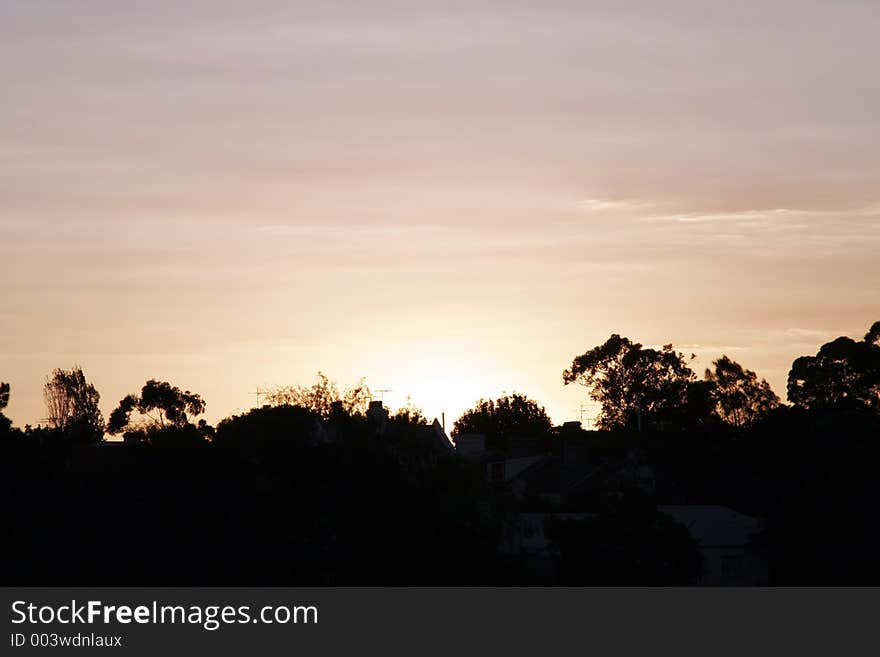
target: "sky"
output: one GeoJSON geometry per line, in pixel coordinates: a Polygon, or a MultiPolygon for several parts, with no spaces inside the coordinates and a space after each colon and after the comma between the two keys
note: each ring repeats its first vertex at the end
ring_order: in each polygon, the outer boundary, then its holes
{"type": "Polygon", "coordinates": [[[19,426],[45,417],[41,388],[52,368],[79,364],[101,393],[105,416],[123,396],[155,377],[202,394],[210,422],[254,406],[258,387],[311,383],[319,369],[346,386],[364,376],[392,408],[410,398],[431,417],[446,412],[447,425],[478,398],[519,391],[542,403],[556,422],[596,416],[583,388],[561,384],[571,359],[618,333],[649,346],[668,343],[697,356],[697,372],[724,353],[767,378],[782,397],[791,361],[839,335],[861,336],[880,315],[880,6],[874,0],[705,2],[292,2],[151,2],[2,0],[0,10],[0,377],[13,385],[8,414],[19,426]]]}

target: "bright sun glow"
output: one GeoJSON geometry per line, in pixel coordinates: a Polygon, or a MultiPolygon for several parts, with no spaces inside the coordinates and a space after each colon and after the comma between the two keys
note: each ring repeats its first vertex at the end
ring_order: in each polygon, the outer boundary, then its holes
{"type": "Polygon", "coordinates": [[[435,417],[441,420],[441,414],[445,412],[447,429],[451,429],[452,423],[480,397],[494,397],[503,392],[498,386],[499,381],[505,380],[504,368],[473,345],[454,342],[437,342],[418,346],[414,344],[394,347],[383,351],[380,362],[376,364],[369,382],[378,399],[380,389],[391,389],[381,394],[387,406],[392,409],[405,405],[407,396],[423,411],[430,421],[435,417]]]}

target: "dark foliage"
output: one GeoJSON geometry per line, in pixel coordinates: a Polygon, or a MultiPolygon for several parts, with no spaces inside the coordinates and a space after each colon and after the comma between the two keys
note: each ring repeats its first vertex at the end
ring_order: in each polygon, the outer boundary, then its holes
{"type": "Polygon", "coordinates": [[[713,368],[705,371],[705,379],[709,387],[710,403],[714,412],[721,421],[737,429],[749,427],[766,416],[779,406],[779,399],[765,379],[758,380],[756,373],[746,369],[725,355],[713,362],[713,368]]]}
{"type": "Polygon", "coordinates": [[[555,541],[559,554],[559,584],[572,586],[587,585],[629,585],[654,586],[696,584],[701,576],[703,559],[698,545],[684,526],[675,522],[669,516],[657,511],[652,500],[636,491],[629,491],[611,504],[606,504],[594,517],[578,520],[551,517],[547,522],[546,534],[555,541]]]}
{"type": "Polygon", "coordinates": [[[659,349],[646,348],[614,333],[606,342],[575,358],[570,368],[563,373],[564,384],[578,383],[590,389],[590,396],[601,404],[602,410],[597,423],[600,428],[610,430],[639,429],[690,428],[707,415],[708,394],[694,387],[697,378],[688,365],[689,359],[668,344],[659,349]]]}
{"type": "Polygon", "coordinates": [[[788,379],[788,398],[796,406],[807,409],[822,410],[867,410],[880,413],[880,331],[880,322],[876,322],[861,341],[842,336],[823,345],[815,356],[803,356],[794,361],[788,379]]]}
{"type": "MultiPolygon", "coordinates": [[[[223,420],[216,429],[189,419],[205,410],[200,396],[154,380],[120,402],[109,423],[126,438],[124,443],[71,441],[67,425],[17,429],[1,414],[9,399],[9,385],[0,383],[0,508],[7,534],[2,584],[32,585],[317,585],[542,584],[524,555],[500,549],[525,512],[576,511],[578,520],[550,515],[545,528],[557,584],[683,584],[697,583],[702,566],[700,551],[687,529],[658,510],[658,505],[724,505],[765,521],[755,547],[769,558],[771,584],[880,584],[880,498],[873,471],[880,458],[880,415],[877,404],[878,321],[861,342],[841,337],[793,364],[789,395],[794,407],[781,406],[764,381],[727,357],[717,360],[703,381],[694,377],[685,357],[668,346],[656,351],[616,336],[575,360],[565,379],[587,384],[603,405],[603,421],[615,430],[586,433],[573,426],[553,430],[543,408],[522,394],[479,403],[456,423],[455,433],[480,432],[490,437],[491,463],[497,462],[511,437],[542,436],[539,464],[573,487],[562,497],[518,492],[514,484],[487,483],[487,461],[466,459],[450,451],[443,435],[411,406],[391,417],[379,404],[363,412],[337,397],[320,409],[283,404],[261,408],[223,420]],[[591,469],[582,472],[565,445],[577,438],[591,469]],[[645,466],[652,472],[650,487],[631,476],[645,466]],[[642,431],[633,431],[635,415],[642,414],[642,431]]],[[[77,409],[64,389],[58,409],[77,409]]],[[[86,399],[96,399],[83,380],[86,399]]]]}
{"type": "Polygon", "coordinates": [[[218,423],[215,444],[219,447],[255,452],[278,447],[292,447],[301,448],[316,444],[320,439],[321,424],[317,420],[319,416],[316,412],[300,406],[283,405],[266,407],[252,410],[246,414],[233,416],[218,423]]]}
{"type": "Polygon", "coordinates": [[[10,435],[12,423],[11,420],[4,415],[3,411],[8,404],[10,396],[10,383],[0,382],[0,441],[5,439],[10,435]]]}
{"type": "Polygon", "coordinates": [[[495,400],[482,399],[472,408],[466,411],[455,423],[452,432],[452,437],[469,433],[480,433],[486,435],[486,444],[489,449],[505,449],[510,438],[515,435],[534,436],[542,436],[548,433],[552,424],[544,408],[523,394],[514,393],[495,400]]]}
{"type": "Polygon", "coordinates": [[[214,444],[203,441],[198,427],[169,425],[151,430],[149,444],[107,444],[91,447],[70,447],[51,439],[52,431],[38,430],[14,446],[4,446],[2,514],[15,541],[8,545],[4,583],[119,585],[148,584],[327,584],[490,583],[498,580],[494,558],[500,529],[489,492],[478,473],[452,455],[440,458],[429,468],[401,467],[402,448],[374,435],[366,419],[355,417],[335,442],[315,442],[311,411],[293,406],[257,410],[219,424],[214,444]],[[57,545],[73,546],[75,565],[57,556],[57,545]]]}
{"type": "Polygon", "coordinates": [[[168,383],[151,379],[146,382],[139,395],[128,395],[122,399],[116,409],[111,413],[107,428],[109,433],[116,434],[127,432],[133,435],[139,433],[148,434],[151,430],[171,427],[182,428],[189,424],[188,414],[196,416],[205,412],[205,403],[198,394],[184,391],[168,383]],[[141,416],[141,420],[133,423],[131,415],[136,410],[141,416]]]}
{"type": "Polygon", "coordinates": [[[104,432],[104,421],[99,406],[100,396],[95,387],[87,381],[82,369],[77,365],[69,370],[55,369],[44,386],[44,399],[46,403],[50,424],[59,430],[62,435],[72,442],[80,444],[86,444],[102,440],[104,432]]]}

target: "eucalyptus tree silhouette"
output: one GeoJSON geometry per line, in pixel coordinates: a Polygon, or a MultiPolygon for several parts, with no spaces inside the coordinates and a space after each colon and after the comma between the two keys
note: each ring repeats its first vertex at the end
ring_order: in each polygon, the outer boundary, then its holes
{"type": "Polygon", "coordinates": [[[833,410],[867,410],[880,413],[880,321],[873,324],[862,340],[856,340],[843,336],[823,345],[815,356],[801,356],[794,361],[788,377],[788,398],[797,407],[814,410],[818,409],[833,410]]]}
{"type": "Polygon", "coordinates": [[[725,423],[738,429],[746,428],[779,406],[779,399],[765,379],[759,380],[755,372],[744,368],[738,363],[725,355],[713,362],[713,368],[705,370],[705,379],[710,385],[710,394],[715,414],[725,423]]]}
{"type": "Polygon", "coordinates": [[[606,342],[575,358],[570,368],[563,373],[564,384],[578,383],[588,388],[590,396],[602,405],[597,424],[602,429],[613,430],[641,428],[679,428],[705,415],[704,409],[693,408],[697,399],[706,399],[702,386],[696,385],[696,376],[688,365],[689,359],[668,344],[659,349],[647,348],[617,334],[612,334],[606,342]]]}
{"type": "Polygon", "coordinates": [[[187,390],[183,391],[169,383],[151,379],[146,382],[139,395],[131,394],[122,399],[116,409],[111,413],[108,424],[108,432],[112,434],[125,433],[126,437],[134,441],[155,444],[159,442],[170,442],[172,438],[185,436],[195,442],[201,442],[206,431],[200,430],[189,422],[189,415],[196,416],[205,412],[205,403],[200,396],[187,390]],[[132,414],[136,410],[140,417],[133,420],[132,414]]]}

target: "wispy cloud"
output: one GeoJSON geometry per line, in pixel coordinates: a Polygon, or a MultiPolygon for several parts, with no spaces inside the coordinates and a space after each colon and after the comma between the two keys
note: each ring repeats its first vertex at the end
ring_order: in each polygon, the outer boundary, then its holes
{"type": "Polygon", "coordinates": [[[880,205],[873,203],[858,207],[844,207],[832,209],[781,208],[757,208],[741,210],[705,213],[706,212],[694,212],[659,214],[643,217],[647,221],[675,221],[683,223],[722,222],[763,222],[767,223],[786,222],[791,220],[828,219],[836,219],[844,217],[856,217],[860,218],[880,216],[880,205]]]}
{"type": "Polygon", "coordinates": [[[680,349],[684,351],[691,351],[699,354],[702,353],[717,353],[738,352],[742,352],[751,350],[751,347],[736,345],[721,345],[689,344],[681,344],[680,349]]]}
{"type": "Polygon", "coordinates": [[[880,201],[873,201],[857,205],[843,205],[828,208],[790,207],[770,207],[732,208],[728,210],[704,210],[684,208],[675,208],[673,202],[650,199],[626,198],[588,198],[577,201],[577,206],[581,211],[592,214],[610,214],[627,215],[645,221],[693,223],[706,222],[741,221],[763,221],[786,220],[794,218],[832,218],[844,216],[853,217],[880,217],[880,201]]]}
{"type": "Polygon", "coordinates": [[[798,341],[797,344],[810,344],[814,343],[819,344],[826,342],[842,335],[847,335],[847,331],[840,329],[824,329],[802,328],[794,327],[785,330],[785,335],[798,341]]]}
{"type": "Polygon", "coordinates": [[[654,201],[631,199],[597,198],[589,198],[578,201],[577,206],[581,211],[593,214],[605,214],[609,213],[630,214],[645,212],[657,212],[659,208],[663,207],[663,204],[654,201]]]}

